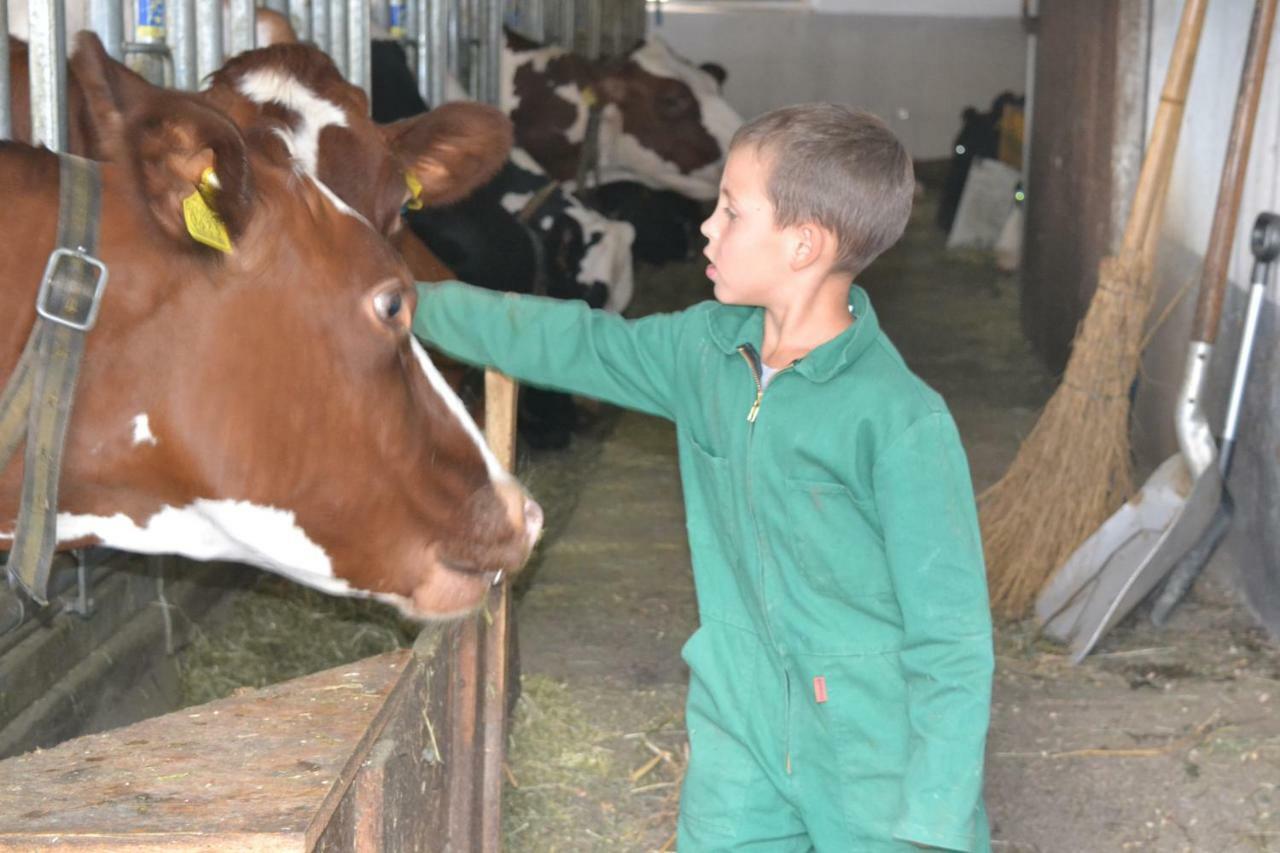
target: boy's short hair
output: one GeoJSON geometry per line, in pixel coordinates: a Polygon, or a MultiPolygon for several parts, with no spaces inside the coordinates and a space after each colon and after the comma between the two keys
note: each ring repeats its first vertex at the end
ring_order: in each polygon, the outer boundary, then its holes
{"type": "Polygon", "coordinates": [[[910,214],[914,193],[914,173],[910,156],[893,132],[876,115],[827,102],[795,105],[771,111],[741,126],[731,140],[730,150],[751,145],[768,164],[767,194],[774,209],[775,227],[782,228],[813,221],[834,234],[838,242],[834,270],[856,275],[902,236],[910,214]]]}

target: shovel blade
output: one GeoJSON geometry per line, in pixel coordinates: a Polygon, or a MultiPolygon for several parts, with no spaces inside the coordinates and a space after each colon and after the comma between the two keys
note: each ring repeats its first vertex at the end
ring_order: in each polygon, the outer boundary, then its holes
{"type": "Polygon", "coordinates": [[[1117,592],[1123,581],[1115,581],[1116,573],[1112,566],[1133,566],[1152,551],[1183,505],[1192,486],[1190,475],[1181,456],[1176,454],[1161,464],[1139,491],[1082,543],[1050,580],[1037,598],[1035,611],[1045,634],[1064,643],[1077,632],[1080,617],[1090,599],[1097,594],[1107,595],[1098,587],[1107,586],[1111,594],[1117,592]]]}
{"type": "Polygon", "coordinates": [[[1081,614],[1077,630],[1071,641],[1074,662],[1080,662],[1104,635],[1152,591],[1186,552],[1193,547],[1210,524],[1221,498],[1223,484],[1216,460],[1201,473],[1181,510],[1153,549],[1141,561],[1125,564],[1117,563],[1107,572],[1124,581],[1115,594],[1091,596],[1089,604],[1081,614]]]}

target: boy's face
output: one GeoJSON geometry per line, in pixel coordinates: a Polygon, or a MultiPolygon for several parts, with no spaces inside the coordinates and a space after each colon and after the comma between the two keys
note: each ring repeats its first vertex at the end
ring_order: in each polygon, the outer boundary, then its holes
{"type": "Polygon", "coordinates": [[[699,229],[709,242],[704,254],[711,262],[706,274],[715,282],[714,291],[715,298],[725,304],[767,306],[780,283],[786,281],[790,273],[788,258],[792,247],[789,233],[775,228],[772,207],[765,190],[770,171],[768,162],[754,146],[742,146],[731,151],[722,176],[717,208],[699,229]]]}

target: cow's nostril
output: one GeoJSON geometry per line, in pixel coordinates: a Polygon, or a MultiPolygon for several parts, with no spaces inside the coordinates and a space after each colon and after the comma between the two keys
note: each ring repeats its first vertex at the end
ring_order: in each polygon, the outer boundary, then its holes
{"type": "Polygon", "coordinates": [[[531,498],[526,497],[524,502],[525,524],[529,535],[530,541],[535,541],[540,534],[544,523],[544,512],[538,503],[531,498]]]}

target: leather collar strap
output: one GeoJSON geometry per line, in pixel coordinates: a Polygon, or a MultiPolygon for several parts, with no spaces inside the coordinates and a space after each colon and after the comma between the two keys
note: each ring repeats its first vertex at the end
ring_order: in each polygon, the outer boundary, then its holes
{"type": "Polygon", "coordinates": [[[9,574],[35,601],[46,604],[50,566],[56,542],[57,496],[62,452],[86,336],[94,324],[108,276],[105,265],[95,257],[100,206],[100,177],[97,163],[71,155],[60,154],[60,203],[57,245],[49,259],[37,298],[37,320],[18,364],[0,398],[0,470],[5,466],[21,440],[26,437],[23,486],[17,526],[6,566],[9,574]]]}

